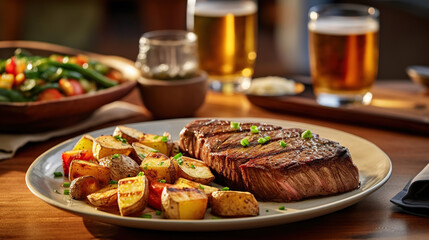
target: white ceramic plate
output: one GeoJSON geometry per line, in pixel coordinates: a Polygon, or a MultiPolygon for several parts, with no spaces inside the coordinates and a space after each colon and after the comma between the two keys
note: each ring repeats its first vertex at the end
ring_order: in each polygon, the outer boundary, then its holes
{"type": "MultiPolygon", "coordinates": [[[[100,211],[82,201],[73,200],[68,196],[63,194],[62,182],[66,179],[60,178],[54,178],[53,173],[57,171],[62,171],[61,153],[71,149],[81,136],[66,141],[52,148],[37,158],[29,168],[26,174],[26,183],[31,192],[44,201],[54,206],[81,216],[100,221],[129,227],[160,230],[183,231],[209,231],[247,229],[288,223],[316,217],[342,209],[355,203],[367,196],[379,188],[387,181],[391,174],[392,168],[389,157],[375,145],[365,139],[340,131],[319,126],[295,122],[259,118],[247,119],[229,119],[241,122],[262,122],[280,125],[284,127],[298,127],[311,130],[322,137],[336,141],[349,148],[354,162],[359,169],[361,187],[359,189],[339,195],[312,199],[291,203],[260,202],[260,216],[254,217],[219,219],[213,219],[211,213],[207,212],[204,220],[173,220],[163,219],[150,209],[146,209],[145,212],[154,215],[152,219],[133,217],[125,217],[100,211]],[[280,211],[279,206],[285,206],[286,210],[280,211]],[[54,189],[58,190],[61,194],[55,193],[54,189]]],[[[148,133],[161,134],[165,131],[172,133],[173,140],[177,140],[180,130],[193,119],[175,119],[168,120],[138,123],[126,125],[148,133]]],[[[113,133],[114,127],[88,133],[95,137],[103,134],[108,135],[113,133]]]]}

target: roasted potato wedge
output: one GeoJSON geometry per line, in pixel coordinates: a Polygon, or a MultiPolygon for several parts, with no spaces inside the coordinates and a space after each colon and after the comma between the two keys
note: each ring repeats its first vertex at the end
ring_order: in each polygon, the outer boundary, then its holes
{"type": "Polygon", "coordinates": [[[129,178],[121,179],[118,183],[118,204],[121,216],[124,216],[139,213],[143,211],[146,207],[148,202],[149,188],[149,182],[145,175],[141,175],[143,176],[138,176],[129,178]]]}
{"type": "Polygon", "coordinates": [[[169,158],[165,155],[161,153],[156,153],[152,152],[145,157],[140,166],[140,170],[143,171],[150,181],[165,180],[166,183],[173,183],[175,179],[175,169],[174,165],[173,160],[169,158]]]}
{"type": "Polygon", "coordinates": [[[211,194],[210,199],[211,212],[216,215],[224,217],[234,217],[255,216],[259,215],[259,206],[257,201],[253,195],[249,192],[233,191],[216,191],[211,194]]]}
{"type": "Polygon", "coordinates": [[[177,177],[181,177],[186,179],[206,185],[210,183],[214,180],[214,176],[211,172],[209,168],[205,163],[201,161],[196,159],[183,156],[177,159],[173,158],[176,166],[177,174],[176,172],[177,177]]]}
{"type": "Polygon", "coordinates": [[[162,136],[152,134],[142,133],[144,134],[139,137],[139,142],[149,147],[153,148],[157,150],[165,155],[169,156],[173,144],[171,141],[171,137],[169,133],[165,132],[162,136]]]}
{"type": "Polygon", "coordinates": [[[83,135],[73,148],[72,150],[86,150],[91,152],[92,155],[92,153],[93,144],[94,138],[92,136],[88,135],[83,135]]]}
{"type": "Polygon", "coordinates": [[[155,149],[147,146],[143,144],[138,142],[133,142],[135,143],[132,143],[133,150],[129,157],[131,157],[140,165],[143,160],[152,152],[157,152],[159,151],[155,149]]]}
{"type": "Polygon", "coordinates": [[[174,186],[165,186],[161,196],[162,209],[166,218],[175,219],[202,219],[204,216],[206,211],[208,200],[206,194],[199,190],[195,188],[190,188],[174,186]]]}
{"type": "Polygon", "coordinates": [[[113,155],[114,154],[118,154],[129,155],[133,149],[131,145],[127,143],[121,141],[121,140],[109,135],[104,135],[94,139],[93,150],[93,154],[96,159],[100,159],[104,157],[113,155]]]}
{"type": "Polygon", "coordinates": [[[72,181],[77,178],[79,177],[88,175],[96,178],[101,186],[104,186],[108,184],[110,180],[110,168],[102,166],[101,165],[90,162],[83,160],[73,160],[70,165],[69,172],[69,180],[72,181]]]}
{"type": "Polygon", "coordinates": [[[113,133],[113,136],[118,136],[125,139],[129,144],[139,141],[140,136],[144,133],[133,128],[128,127],[121,125],[116,127],[113,133]]]}
{"type": "Polygon", "coordinates": [[[212,192],[218,191],[221,189],[218,189],[218,188],[206,185],[183,178],[180,178],[175,181],[174,185],[181,187],[195,188],[199,189],[204,192],[207,196],[208,197],[210,196],[212,192]]]}
{"type": "Polygon", "coordinates": [[[88,195],[87,196],[88,201],[94,206],[99,207],[105,208],[115,206],[119,205],[118,204],[118,184],[110,184],[88,195]]]}
{"type": "Polygon", "coordinates": [[[93,176],[85,175],[87,176],[83,176],[76,178],[71,182],[70,187],[70,195],[73,199],[80,200],[84,199],[90,194],[100,189],[100,185],[98,180],[93,176]]]}
{"type": "Polygon", "coordinates": [[[110,178],[113,180],[118,181],[121,179],[129,177],[135,177],[140,171],[139,165],[131,158],[125,155],[121,154],[115,154],[110,156],[99,159],[99,164],[106,167],[110,168],[110,178]]]}

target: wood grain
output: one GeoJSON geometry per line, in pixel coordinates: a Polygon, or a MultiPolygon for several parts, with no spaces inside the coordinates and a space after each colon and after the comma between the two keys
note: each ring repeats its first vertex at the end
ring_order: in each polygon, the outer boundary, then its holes
{"type": "MultiPolygon", "coordinates": [[[[395,207],[388,201],[414,176],[429,162],[429,138],[425,136],[402,132],[303,117],[290,114],[282,114],[268,111],[253,105],[243,95],[226,96],[210,93],[206,96],[206,103],[196,112],[195,117],[254,117],[271,118],[309,123],[337,129],[351,133],[369,140],[381,148],[391,158],[393,165],[393,173],[391,179],[379,190],[351,207],[323,216],[305,221],[271,227],[241,231],[195,233],[191,232],[163,232],[121,227],[94,221],[74,215],[51,206],[34,196],[26,186],[24,178],[26,170],[36,157],[60,142],[88,131],[115,125],[150,120],[150,115],[145,115],[106,124],[77,133],[52,139],[44,142],[28,144],[19,150],[14,158],[0,161],[0,239],[128,239],[132,238],[151,239],[220,239],[292,239],[427,239],[429,235],[429,218],[418,217],[402,213],[399,208],[395,207]]],[[[141,105],[139,93],[135,90],[123,100],[141,105]]]]}
{"type": "Polygon", "coordinates": [[[373,99],[370,105],[366,106],[360,105],[350,105],[338,107],[328,107],[319,105],[316,100],[309,84],[305,92],[297,96],[269,97],[248,95],[249,101],[258,106],[275,111],[286,113],[297,114],[308,117],[328,119],[333,121],[348,122],[355,124],[363,124],[386,128],[429,134],[429,95],[410,81],[394,81],[388,82],[389,81],[376,84],[372,91],[373,95],[373,99]]]}

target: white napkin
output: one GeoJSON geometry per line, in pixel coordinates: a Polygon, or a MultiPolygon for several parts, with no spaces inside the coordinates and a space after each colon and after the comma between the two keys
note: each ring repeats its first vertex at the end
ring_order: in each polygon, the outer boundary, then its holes
{"type": "Polygon", "coordinates": [[[13,157],[17,150],[29,142],[45,141],[46,140],[54,137],[68,134],[92,127],[96,125],[112,121],[142,114],[144,113],[143,108],[126,102],[116,101],[102,107],[95,111],[93,115],[79,124],[74,125],[68,128],[45,132],[30,134],[0,134],[0,160],[13,157]]]}

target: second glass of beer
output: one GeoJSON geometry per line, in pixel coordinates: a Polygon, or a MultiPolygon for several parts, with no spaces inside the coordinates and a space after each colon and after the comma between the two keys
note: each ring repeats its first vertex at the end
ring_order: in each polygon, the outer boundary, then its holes
{"type": "Polygon", "coordinates": [[[355,103],[367,105],[371,102],[372,96],[370,90],[376,78],[378,69],[378,32],[379,28],[378,17],[379,11],[372,7],[354,4],[328,4],[312,7],[309,12],[309,24],[308,22],[309,37],[310,66],[314,92],[317,98],[318,103],[323,105],[335,107],[355,103]]]}
{"type": "Polygon", "coordinates": [[[257,6],[254,0],[188,0],[187,26],[189,30],[194,31],[198,37],[199,66],[208,73],[210,82],[210,89],[228,94],[246,90],[250,85],[251,78],[254,71],[253,69],[256,58],[256,38],[257,6]]]}

